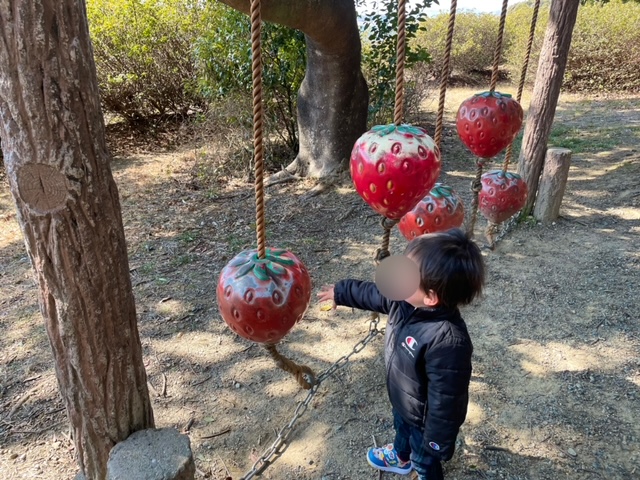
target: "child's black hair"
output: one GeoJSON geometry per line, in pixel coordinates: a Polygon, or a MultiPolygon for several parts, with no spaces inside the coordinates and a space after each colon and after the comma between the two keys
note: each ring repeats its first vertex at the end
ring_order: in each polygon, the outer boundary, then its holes
{"type": "Polygon", "coordinates": [[[445,232],[423,235],[412,240],[405,250],[405,255],[409,256],[418,263],[420,270],[420,288],[425,292],[432,290],[437,294],[440,306],[452,308],[469,303],[482,292],[485,279],[485,268],[481,252],[478,246],[460,229],[452,229],[445,232]]]}

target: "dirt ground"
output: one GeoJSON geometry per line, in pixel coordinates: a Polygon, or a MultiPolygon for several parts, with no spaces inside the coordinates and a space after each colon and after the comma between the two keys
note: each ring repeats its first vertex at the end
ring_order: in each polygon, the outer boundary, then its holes
{"type": "MultiPolygon", "coordinates": [[[[640,477],[640,353],[638,288],[640,275],[640,98],[584,98],[562,95],[556,123],[576,148],[560,219],[551,227],[523,222],[502,240],[495,251],[484,251],[489,273],[485,297],[463,310],[475,345],[470,409],[454,458],[446,465],[447,479],[631,480],[640,477]]],[[[117,155],[112,166],[120,191],[142,342],[157,426],[188,429],[198,469],[197,478],[239,479],[291,420],[297,403],[307,395],[289,375],[277,369],[261,348],[238,337],[219,318],[214,288],[222,266],[242,249],[254,245],[252,184],[220,174],[215,182],[205,182],[202,171],[229,154],[212,143],[162,152],[160,147],[117,155]]],[[[36,290],[5,179],[1,181],[0,199],[0,479],[72,479],[77,470],[63,406],[57,390],[51,354],[36,300],[36,290]]],[[[380,225],[346,178],[342,185],[313,198],[301,197],[313,184],[306,182],[282,183],[267,189],[268,244],[290,249],[306,263],[314,281],[314,300],[307,314],[281,345],[281,351],[318,372],[326,370],[368,333],[368,314],[343,308],[335,312],[322,311],[315,298],[319,286],[347,277],[373,278],[373,255],[380,240],[380,225]]],[[[294,428],[286,451],[262,476],[267,479],[362,480],[379,478],[363,457],[374,437],[379,444],[392,440],[393,428],[384,383],[382,340],[380,335],[323,384],[294,428]]],[[[449,124],[444,146],[444,181],[453,186],[469,206],[473,163],[449,124]]],[[[407,242],[394,231],[392,249],[399,253],[407,242]]],[[[449,103],[454,109],[466,92],[451,93],[449,103]]],[[[476,237],[481,240],[485,220],[479,220],[476,237]]]]}

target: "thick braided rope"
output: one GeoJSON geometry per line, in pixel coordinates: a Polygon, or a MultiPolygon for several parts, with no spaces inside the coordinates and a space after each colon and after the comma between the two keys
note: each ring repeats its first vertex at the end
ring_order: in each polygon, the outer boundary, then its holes
{"type": "MultiPolygon", "coordinates": [[[[254,134],[255,190],[256,212],[256,229],[258,248],[258,256],[263,260],[266,256],[266,238],[264,192],[264,174],[263,119],[262,84],[261,37],[261,23],[260,0],[251,0],[250,14],[251,18],[252,79],[253,83],[253,112],[254,134]]],[[[275,361],[277,366],[283,370],[295,376],[298,383],[305,389],[310,389],[313,385],[315,376],[309,367],[299,365],[283,356],[278,352],[275,345],[265,345],[267,351],[275,361]]]]}
{"type": "Polygon", "coordinates": [[[502,53],[502,48],[504,33],[504,29],[506,21],[507,10],[508,6],[508,0],[503,0],[501,15],[499,24],[498,35],[494,55],[492,70],[492,74],[490,86],[490,91],[494,92],[497,85],[499,73],[499,66],[502,53]]]}
{"type": "Polygon", "coordinates": [[[395,97],[394,120],[395,125],[400,125],[403,119],[404,97],[404,74],[406,50],[406,0],[398,0],[397,48],[396,57],[396,74],[395,97]]]}
{"type": "Polygon", "coordinates": [[[308,367],[303,365],[299,365],[280,354],[277,350],[276,345],[268,344],[263,346],[264,347],[279,368],[293,375],[300,386],[305,389],[311,389],[315,383],[315,376],[312,370],[308,367]]]}
{"type": "Polygon", "coordinates": [[[483,172],[484,160],[481,159],[477,161],[476,175],[471,185],[471,189],[473,193],[473,196],[469,221],[467,227],[466,232],[469,238],[473,238],[474,234],[475,225],[477,220],[478,200],[479,194],[482,188],[481,178],[483,172]]]}
{"type": "MultiPolygon", "coordinates": [[[[404,97],[404,73],[406,50],[406,0],[398,0],[397,46],[396,57],[396,77],[395,92],[394,125],[401,125],[403,119],[404,97]]],[[[390,255],[389,251],[390,237],[391,230],[398,222],[382,217],[383,235],[381,246],[377,251],[375,259],[377,263],[390,255]]]]}
{"type": "MultiPolygon", "coordinates": [[[[525,57],[520,76],[516,99],[519,104],[521,101],[525,83],[533,44],[535,36],[536,27],[540,4],[540,0],[536,0],[534,5],[527,47],[525,57]]],[[[505,159],[503,167],[503,172],[506,172],[511,161],[513,145],[512,143],[508,145],[505,154],[505,159]]]]}
{"type": "Polygon", "coordinates": [[[251,0],[250,14],[251,20],[252,79],[253,83],[253,117],[254,139],[255,185],[256,219],[256,229],[258,252],[258,257],[264,259],[266,255],[266,239],[264,193],[264,169],[263,122],[262,75],[261,42],[261,21],[260,0],[251,0]]]}
{"type": "Polygon", "coordinates": [[[375,262],[378,264],[387,257],[390,256],[389,245],[390,247],[390,235],[391,231],[395,225],[400,221],[398,220],[394,220],[383,217],[382,218],[381,224],[383,228],[383,236],[380,248],[376,252],[375,258],[375,262]]]}
{"type": "Polygon", "coordinates": [[[441,74],[439,100],[434,139],[436,145],[440,150],[443,130],[443,122],[445,102],[445,98],[450,71],[450,59],[451,55],[454,29],[457,4],[457,0],[452,0],[451,4],[448,28],[444,56],[441,74]]]}

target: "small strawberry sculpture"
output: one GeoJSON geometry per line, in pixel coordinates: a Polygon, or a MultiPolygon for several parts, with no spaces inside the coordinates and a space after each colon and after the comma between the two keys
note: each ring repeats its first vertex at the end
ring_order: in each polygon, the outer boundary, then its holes
{"type": "Polygon", "coordinates": [[[300,260],[290,252],[284,250],[267,248],[265,259],[260,259],[256,250],[245,250],[232,259],[222,270],[217,287],[217,297],[221,315],[230,328],[239,335],[254,342],[261,343],[274,344],[281,340],[302,317],[309,305],[311,293],[311,281],[308,271],[300,260]]]}
{"type": "Polygon", "coordinates": [[[425,196],[434,185],[440,173],[441,163],[439,150],[430,136],[421,128],[405,125],[395,126],[394,124],[374,127],[359,138],[352,151],[350,162],[350,171],[355,188],[361,196],[375,211],[392,220],[398,220],[415,206],[419,200],[425,196]]]}
{"type": "Polygon", "coordinates": [[[522,208],[526,201],[528,190],[526,182],[517,174],[500,170],[486,172],[481,178],[482,189],[479,193],[479,210],[486,219],[495,224],[499,224],[512,216],[522,208]]]}
{"type": "Polygon", "coordinates": [[[510,144],[517,135],[522,125],[523,117],[523,110],[519,103],[508,94],[504,94],[497,92],[484,92],[475,95],[463,101],[459,108],[456,120],[457,132],[462,142],[477,156],[483,158],[491,158],[495,156],[510,144]]]}
{"type": "Polygon", "coordinates": [[[403,216],[398,225],[399,230],[407,240],[411,240],[416,237],[424,234],[447,230],[462,225],[464,218],[464,209],[463,204],[456,192],[449,186],[437,182],[428,195],[421,200],[412,211],[403,216]]]}

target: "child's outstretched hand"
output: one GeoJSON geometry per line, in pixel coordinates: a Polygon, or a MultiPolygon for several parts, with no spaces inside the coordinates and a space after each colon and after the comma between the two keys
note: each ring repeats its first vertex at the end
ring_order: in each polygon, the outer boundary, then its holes
{"type": "Polygon", "coordinates": [[[330,301],[332,302],[331,306],[324,307],[323,310],[326,308],[327,310],[332,309],[336,309],[336,304],[334,298],[334,285],[324,285],[320,290],[317,295],[320,302],[330,301]]]}

